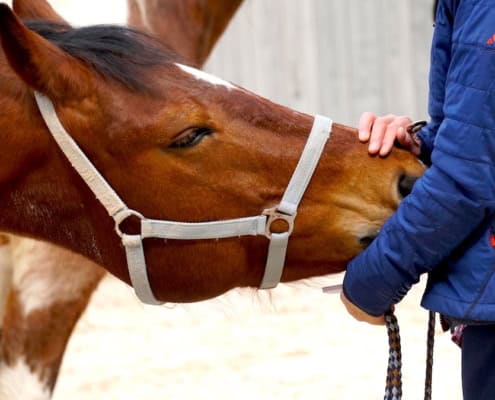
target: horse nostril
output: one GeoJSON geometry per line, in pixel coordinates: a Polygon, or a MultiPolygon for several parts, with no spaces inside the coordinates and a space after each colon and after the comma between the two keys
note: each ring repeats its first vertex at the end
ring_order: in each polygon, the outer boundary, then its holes
{"type": "Polygon", "coordinates": [[[360,245],[364,248],[368,247],[373,241],[376,237],[377,236],[366,236],[359,239],[359,241],[360,245]]]}
{"type": "Polygon", "coordinates": [[[398,184],[398,188],[400,195],[404,198],[411,193],[414,184],[418,178],[414,176],[411,176],[404,174],[400,176],[398,184]]]}

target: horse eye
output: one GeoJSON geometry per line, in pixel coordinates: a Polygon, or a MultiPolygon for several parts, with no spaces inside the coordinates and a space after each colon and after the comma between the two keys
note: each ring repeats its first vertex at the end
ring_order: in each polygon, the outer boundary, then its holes
{"type": "Polygon", "coordinates": [[[204,137],[213,133],[213,129],[206,127],[196,127],[187,129],[178,135],[174,141],[174,142],[169,145],[169,148],[185,148],[192,147],[198,144],[204,137]]]}

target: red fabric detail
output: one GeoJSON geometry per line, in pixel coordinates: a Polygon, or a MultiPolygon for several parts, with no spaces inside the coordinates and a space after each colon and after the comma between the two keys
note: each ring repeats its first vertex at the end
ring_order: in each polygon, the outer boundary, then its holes
{"type": "Polygon", "coordinates": [[[462,348],[463,332],[466,326],[467,325],[458,325],[460,326],[456,326],[453,331],[451,337],[452,341],[462,348]]]}

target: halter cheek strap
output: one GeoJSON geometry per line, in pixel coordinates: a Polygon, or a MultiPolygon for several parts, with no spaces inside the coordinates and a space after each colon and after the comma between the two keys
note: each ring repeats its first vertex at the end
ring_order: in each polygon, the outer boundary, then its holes
{"type": "Polygon", "coordinates": [[[289,238],[293,228],[298,206],[308,186],[332,129],[332,121],[326,117],[316,116],[313,127],[295,171],[279,205],[273,208],[265,210],[261,215],[251,217],[200,223],[190,223],[148,219],[136,211],[130,210],[82,151],[65,129],[58,118],[52,102],[47,97],[35,92],[35,98],[42,116],[54,139],[73,167],[82,178],[115,222],[115,229],[120,238],[125,249],[130,278],[136,294],[143,303],[158,305],[162,303],[156,299],[152,291],[148,277],[143,245],[143,240],[147,238],[175,239],[179,240],[214,239],[233,237],[265,235],[270,241],[265,271],[260,288],[265,289],[276,287],[282,275],[289,238]],[[131,216],[137,217],[141,222],[141,234],[129,235],[121,231],[120,224],[131,216]],[[272,233],[271,226],[277,219],[287,222],[288,230],[283,233],[272,233]]]}
{"type": "Polygon", "coordinates": [[[326,143],[330,137],[332,126],[332,121],[325,117],[316,115],[313,126],[302,154],[297,165],[280,203],[278,206],[265,212],[272,220],[268,219],[267,230],[267,235],[270,240],[268,255],[264,276],[261,283],[260,288],[267,289],[276,287],[281,278],[284,266],[289,237],[292,231],[299,204],[308,186],[316,168],[326,143]],[[288,231],[283,233],[270,233],[270,224],[277,219],[285,219],[289,227],[288,231]]]}

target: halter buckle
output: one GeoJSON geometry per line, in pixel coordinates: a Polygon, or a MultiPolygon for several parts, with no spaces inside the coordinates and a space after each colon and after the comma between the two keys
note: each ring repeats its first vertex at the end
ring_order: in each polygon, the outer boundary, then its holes
{"type": "Polygon", "coordinates": [[[287,232],[289,236],[292,234],[294,227],[294,221],[297,213],[292,214],[292,215],[281,212],[277,207],[274,207],[269,209],[265,209],[262,214],[268,217],[266,222],[264,235],[271,240],[273,233],[271,229],[271,225],[275,222],[280,220],[285,222],[288,227],[287,232]]]}

